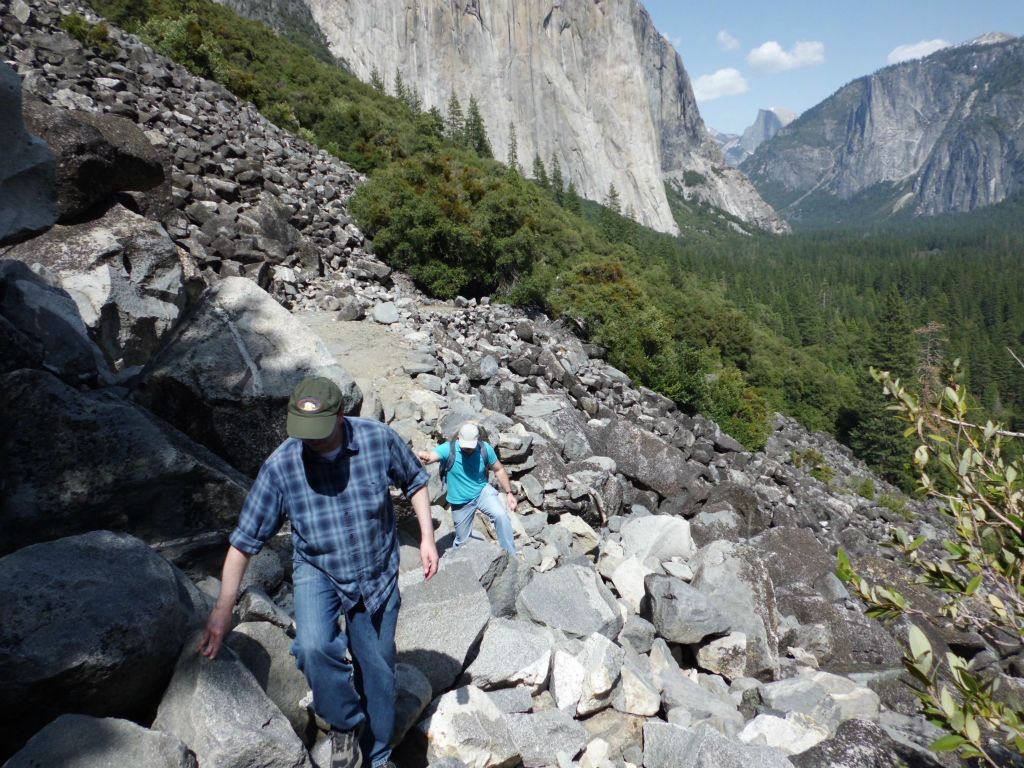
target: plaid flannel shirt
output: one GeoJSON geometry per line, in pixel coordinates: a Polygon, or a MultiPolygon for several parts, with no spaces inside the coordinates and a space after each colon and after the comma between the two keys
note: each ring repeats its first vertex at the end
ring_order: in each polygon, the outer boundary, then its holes
{"type": "Polygon", "coordinates": [[[385,601],[398,577],[399,553],[396,521],[388,486],[400,487],[409,498],[429,481],[427,473],[400,436],[384,424],[372,420],[346,417],[341,451],[334,460],[327,460],[305,447],[300,440],[290,438],[280,445],[262,466],[243,507],[238,525],[229,538],[233,547],[253,555],[278,531],[286,516],[292,523],[294,554],[325,573],[340,589],[344,610],[349,611],[361,598],[369,612],[375,612],[385,601]]]}

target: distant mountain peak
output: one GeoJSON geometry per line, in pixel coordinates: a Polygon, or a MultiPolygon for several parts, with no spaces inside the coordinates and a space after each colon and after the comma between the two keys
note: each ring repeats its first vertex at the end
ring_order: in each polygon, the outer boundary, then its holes
{"type": "Polygon", "coordinates": [[[990,32],[979,36],[961,44],[956,47],[966,47],[984,45],[992,45],[1004,43],[1012,41],[1017,38],[1013,35],[1001,32],[990,32]]]}

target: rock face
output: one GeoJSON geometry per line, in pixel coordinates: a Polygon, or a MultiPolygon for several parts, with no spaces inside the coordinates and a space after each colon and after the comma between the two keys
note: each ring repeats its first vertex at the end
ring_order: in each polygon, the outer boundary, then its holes
{"type": "Polygon", "coordinates": [[[56,221],[58,217],[54,155],[43,140],[30,134],[23,121],[21,80],[5,63],[0,63],[0,161],[0,244],[21,239],[46,229],[56,221]]]}
{"type": "Polygon", "coordinates": [[[65,711],[101,716],[139,717],[155,702],[167,680],[186,635],[197,618],[182,574],[134,537],[98,532],[27,547],[0,559],[0,673],[6,684],[0,690],[0,749],[4,753],[23,742],[43,724],[65,711]]]}
{"type": "Polygon", "coordinates": [[[663,231],[676,231],[664,188],[666,181],[680,187],[686,197],[697,197],[759,227],[779,232],[786,227],[738,172],[726,168],[719,149],[703,125],[683,62],[639,2],[553,4],[536,0],[516,0],[407,6],[397,0],[370,4],[348,0],[306,0],[334,53],[346,60],[361,79],[368,81],[373,68],[385,61],[419,89],[425,105],[445,109],[453,88],[464,104],[472,95],[477,101],[497,156],[508,144],[510,123],[516,127],[520,166],[530,169],[535,153],[547,163],[556,156],[565,176],[588,198],[602,201],[613,183],[625,209],[633,209],[640,221],[663,231]],[[683,185],[686,171],[702,176],[700,184],[683,185]]]}
{"type": "Polygon", "coordinates": [[[772,108],[767,110],[760,109],[754,123],[745,130],[742,135],[724,134],[713,131],[714,137],[721,147],[727,164],[731,167],[736,167],[753,154],[760,145],[772,138],[784,127],[796,118],[795,114],[783,109],[772,108]]]}
{"type": "Polygon", "coordinates": [[[825,223],[852,216],[882,218],[901,211],[921,215],[970,210],[999,202],[1019,191],[1024,183],[1021,149],[1024,100],[1018,86],[1024,71],[1024,39],[990,35],[982,40],[943,50],[919,60],[896,64],[850,83],[807,112],[764,145],[741,166],[768,201],[789,218],[825,223]]]}

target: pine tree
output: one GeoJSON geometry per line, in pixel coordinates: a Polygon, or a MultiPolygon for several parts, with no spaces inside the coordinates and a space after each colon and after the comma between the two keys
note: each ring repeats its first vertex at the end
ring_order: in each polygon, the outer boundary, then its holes
{"type": "Polygon", "coordinates": [[[460,103],[453,88],[447,107],[447,115],[445,121],[445,138],[457,146],[465,146],[465,121],[460,103]]]}
{"type": "Polygon", "coordinates": [[[396,70],[393,87],[394,91],[394,97],[406,104],[407,96],[406,89],[400,71],[396,70]]]}
{"type": "Polygon", "coordinates": [[[507,167],[511,170],[519,171],[517,138],[514,124],[510,120],[509,125],[509,139],[506,163],[507,167]]]}
{"type": "Polygon", "coordinates": [[[547,172],[539,153],[536,153],[533,162],[533,179],[546,189],[549,188],[549,181],[547,172]]]}
{"type": "Polygon", "coordinates": [[[376,66],[373,66],[370,77],[370,85],[376,90],[381,93],[386,93],[386,87],[379,70],[376,66]]]}
{"type": "Polygon", "coordinates": [[[411,86],[406,87],[404,102],[415,113],[419,114],[422,110],[422,101],[418,92],[415,87],[411,86]]]}
{"type": "MultiPolygon", "coordinates": [[[[903,426],[888,409],[890,401],[865,369],[862,378],[862,394],[857,421],[850,433],[850,444],[857,456],[867,463],[887,480],[909,491],[913,488],[913,475],[910,464],[914,446],[903,434],[903,426]]],[[[896,288],[892,288],[882,299],[869,344],[868,365],[880,371],[888,371],[906,385],[913,383],[916,365],[916,342],[906,304],[896,288]]]]}
{"type": "Polygon", "coordinates": [[[469,148],[474,150],[479,156],[488,159],[493,158],[493,153],[482,117],[475,97],[471,94],[465,126],[466,142],[469,148]]]}
{"type": "Polygon", "coordinates": [[[561,206],[564,202],[564,182],[559,162],[557,156],[552,153],[551,164],[550,183],[556,202],[561,206]]]}
{"type": "Polygon", "coordinates": [[[574,183],[571,179],[565,194],[565,208],[569,211],[577,215],[582,215],[582,202],[574,183]]]}
{"type": "Polygon", "coordinates": [[[615,187],[614,183],[610,183],[608,191],[604,203],[605,206],[613,212],[617,214],[621,214],[621,203],[618,191],[615,187]]]}

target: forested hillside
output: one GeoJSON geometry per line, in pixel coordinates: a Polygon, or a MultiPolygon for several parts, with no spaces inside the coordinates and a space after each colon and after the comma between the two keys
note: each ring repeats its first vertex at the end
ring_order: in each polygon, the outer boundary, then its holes
{"type": "MultiPolygon", "coordinates": [[[[729,217],[711,208],[689,205],[668,191],[683,236],[677,238],[644,228],[621,213],[614,188],[599,205],[579,198],[550,159],[536,158],[531,169],[518,169],[490,158],[509,156],[508,147],[491,147],[473,104],[451,100],[446,111],[422,112],[415,86],[383,71],[366,85],[323,57],[318,47],[281,39],[264,26],[205,0],[92,0],[95,10],[201,75],[216,79],[283,127],[293,129],[371,176],[350,204],[358,225],[375,239],[376,252],[438,297],[491,294],[561,316],[607,350],[610,362],[686,407],[704,411],[752,449],[764,443],[770,411],[784,410],[812,427],[862,441],[874,386],[867,381],[866,365],[888,363],[871,350],[884,350],[916,380],[924,361],[933,380],[956,355],[964,358],[972,389],[989,410],[1013,422],[1021,418],[1021,374],[1004,348],[1020,348],[1024,335],[1024,278],[1015,257],[1024,241],[997,215],[977,233],[968,219],[935,222],[931,228],[866,236],[838,233],[787,237],[737,234],[729,217]]],[[[900,480],[899,466],[886,472],[900,480]]]]}

